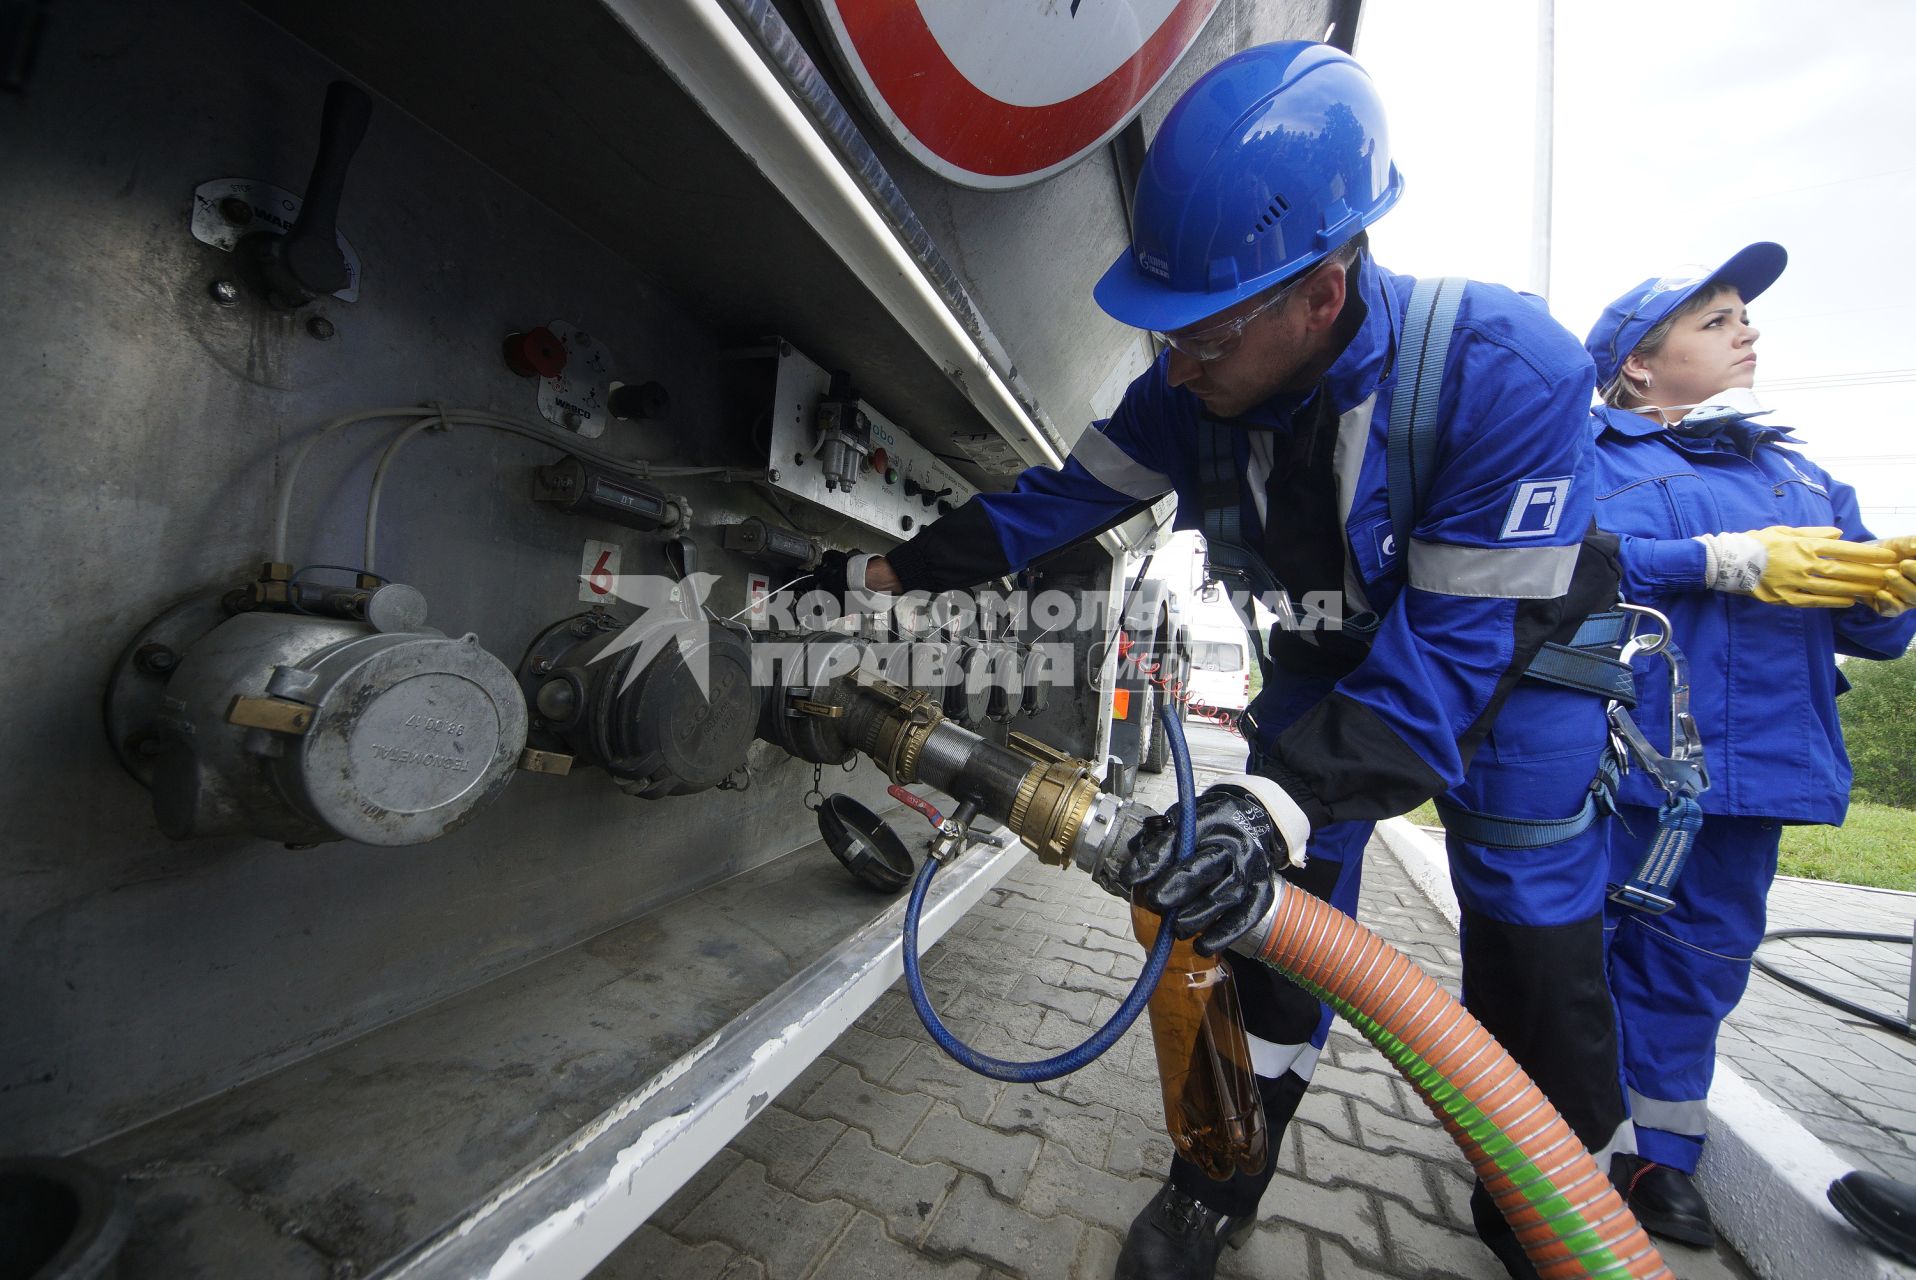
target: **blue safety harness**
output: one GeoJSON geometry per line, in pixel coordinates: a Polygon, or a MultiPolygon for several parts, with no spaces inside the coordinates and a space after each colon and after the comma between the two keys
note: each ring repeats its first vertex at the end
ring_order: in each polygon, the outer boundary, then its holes
{"type": "MultiPolygon", "coordinates": [[[[1583,833],[1604,812],[1616,813],[1614,793],[1629,760],[1635,760],[1666,792],[1655,841],[1635,875],[1610,895],[1625,904],[1658,914],[1671,906],[1670,890],[1694,843],[1703,816],[1696,798],[1708,785],[1701,748],[1688,708],[1687,664],[1665,627],[1657,643],[1635,641],[1635,621],[1647,612],[1624,606],[1587,617],[1568,644],[1545,642],[1524,677],[1604,698],[1612,735],[1580,810],[1561,819],[1523,819],[1479,813],[1436,801],[1447,830],[1472,843],[1513,850],[1544,848],[1583,833]],[[1627,713],[1637,702],[1628,659],[1637,652],[1662,654],[1672,667],[1672,755],[1655,752],[1627,713]]],[[[1424,485],[1436,469],[1437,419],[1445,362],[1465,282],[1457,277],[1418,280],[1407,311],[1386,443],[1386,483],[1391,527],[1400,554],[1407,556],[1424,485]]],[[[1209,579],[1239,582],[1275,606],[1279,627],[1296,625],[1288,595],[1244,533],[1234,429],[1206,421],[1199,432],[1199,482],[1209,579]]],[[[1371,612],[1344,619],[1343,632],[1367,643],[1381,620],[1371,612]]],[[[1257,626],[1240,611],[1266,681],[1276,674],[1257,626]]],[[[1255,745],[1253,721],[1245,736],[1255,745]]]]}

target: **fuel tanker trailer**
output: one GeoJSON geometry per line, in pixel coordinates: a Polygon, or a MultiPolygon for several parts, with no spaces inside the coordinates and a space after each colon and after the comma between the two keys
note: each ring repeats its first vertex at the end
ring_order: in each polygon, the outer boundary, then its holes
{"type": "Polygon", "coordinates": [[[1154,354],[1090,304],[1089,285],[1127,242],[1128,193],[1148,135],[1190,79],[1245,44],[1352,30],[1354,3],[1150,0],[882,5],[844,0],[66,1],[0,5],[0,459],[8,589],[0,1031],[0,1234],[79,1274],[117,1254],[121,1276],[585,1275],[899,977],[908,871],[872,830],[905,796],[954,822],[938,875],[911,917],[925,946],[1029,852],[1020,825],[1103,815],[1167,749],[1152,684],[1119,653],[1176,653],[1173,602],[1129,585],[1169,510],[1153,506],[980,594],[846,613],[811,582],[828,552],[885,552],[1031,464],[1060,464],[1154,354]],[[879,761],[849,726],[874,722],[877,690],[992,748],[1000,784],[1021,759],[1046,773],[1014,821],[994,790],[959,821],[952,776],[879,761]]]}

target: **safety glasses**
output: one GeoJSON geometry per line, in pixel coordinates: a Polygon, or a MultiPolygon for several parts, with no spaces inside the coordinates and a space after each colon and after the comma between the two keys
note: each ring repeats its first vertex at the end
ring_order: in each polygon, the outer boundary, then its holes
{"type": "Polygon", "coordinates": [[[1257,317],[1287,301],[1304,278],[1300,276],[1280,287],[1279,291],[1252,310],[1237,318],[1201,329],[1166,332],[1154,331],[1157,337],[1174,350],[1203,363],[1215,361],[1227,355],[1237,347],[1248,324],[1257,317]]]}

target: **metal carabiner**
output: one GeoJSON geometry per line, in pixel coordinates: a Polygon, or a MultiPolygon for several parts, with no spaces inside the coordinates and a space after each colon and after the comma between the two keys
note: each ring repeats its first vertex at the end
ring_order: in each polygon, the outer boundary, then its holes
{"type": "Polygon", "coordinates": [[[1629,755],[1654,778],[1670,797],[1699,795],[1710,786],[1702,742],[1690,706],[1689,664],[1680,646],[1673,642],[1671,624],[1667,616],[1652,608],[1619,602],[1619,609],[1633,616],[1618,660],[1627,665],[1638,654],[1661,656],[1670,674],[1670,754],[1657,753],[1620,704],[1612,703],[1608,709],[1613,741],[1622,740],[1629,755]],[[1643,620],[1654,620],[1661,630],[1647,639],[1637,633],[1643,620]]]}
{"type": "Polygon", "coordinates": [[[1687,657],[1679,646],[1671,642],[1666,631],[1664,644],[1658,648],[1670,670],[1671,758],[1693,767],[1696,775],[1696,795],[1709,788],[1709,782],[1702,741],[1690,705],[1691,692],[1687,657]]]}
{"type": "Polygon", "coordinates": [[[1668,617],[1655,609],[1619,601],[1617,605],[1618,610],[1630,616],[1630,622],[1618,660],[1626,665],[1638,654],[1652,655],[1662,652],[1671,642],[1672,627],[1668,617]],[[1646,619],[1655,621],[1660,629],[1649,639],[1644,639],[1637,634],[1641,623],[1646,619]]]}

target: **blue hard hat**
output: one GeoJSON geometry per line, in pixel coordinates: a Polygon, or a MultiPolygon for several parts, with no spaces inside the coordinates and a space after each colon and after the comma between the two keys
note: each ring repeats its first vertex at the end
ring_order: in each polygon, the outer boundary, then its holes
{"type": "Polygon", "coordinates": [[[1126,325],[1161,331],[1182,328],[1246,299],[1312,265],[1383,215],[1400,197],[1403,181],[1390,160],[1384,111],[1369,76],[1352,58],[1327,44],[1295,40],[1244,49],[1204,74],[1173,106],[1149,147],[1133,204],[1133,242],[1098,282],[1093,294],[1104,311],[1126,325]]]}
{"type": "Polygon", "coordinates": [[[1624,362],[1648,331],[1699,291],[1722,285],[1736,286],[1743,301],[1749,302],[1775,282],[1787,265],[1787,252],[1775,242],[1755,242],[1738,251],[1713,272],[1646,279],[1610,303],[1586,338],[1584,345],[1596,364],[1598,388],[1607,387],[1616,377],[1624,362]]]}

